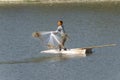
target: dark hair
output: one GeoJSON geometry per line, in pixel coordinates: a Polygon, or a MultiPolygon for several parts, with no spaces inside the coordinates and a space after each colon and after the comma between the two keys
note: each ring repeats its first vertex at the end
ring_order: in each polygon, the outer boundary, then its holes
{"type": "Polygon", "coordinates": [[[61,22],[59,23],[63,24],[63,21],[61,20],[57,22],[61,22]]]}

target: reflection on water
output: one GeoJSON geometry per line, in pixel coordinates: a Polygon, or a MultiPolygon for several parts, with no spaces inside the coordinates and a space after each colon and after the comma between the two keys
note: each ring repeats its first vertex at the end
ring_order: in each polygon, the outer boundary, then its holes
{"type": "Polygon", "coordinates": [[[44,57],[32,58],[19,61],[7,61],[3,62],[5,61],[0,62],[0,64],[14,64],[27,63],[38,63],[48,61],[63,61],[74,58],[82,58],[84,56],[77,55],[71,56],[63,55],[59,54],[61,55],[49,56],[44,57]]]}

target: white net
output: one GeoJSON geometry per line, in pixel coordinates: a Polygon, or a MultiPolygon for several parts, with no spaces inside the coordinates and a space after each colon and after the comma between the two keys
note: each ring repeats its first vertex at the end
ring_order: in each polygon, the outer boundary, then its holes
{"type": "Polygon", "coordinates": [[[60,42],[60,38],[56,35],[52,33],[51,33],[49,37],[48,44],[48,48],[57,48],[59,43],[60,45],[61,43],[60,42]]]}
{"type": "Polygon", "coordinates": [[[59,37],[52,32],[54,31],[46,31],[42,32],[35,32],[31,35],[36,38],[42,39],[42,40],[44,44],[45,47],[46,45],[48,49],[58,48],[58,45],[61,44],[60,39],[60,37],[59,37]]]}

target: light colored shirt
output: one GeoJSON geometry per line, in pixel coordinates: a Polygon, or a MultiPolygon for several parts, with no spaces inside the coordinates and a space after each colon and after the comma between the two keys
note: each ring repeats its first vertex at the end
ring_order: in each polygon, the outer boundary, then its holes
{"type": "Polygon", "coordinates": [[[57,31],[56,29],[56,33],[59,33],[62,37],[65,33],[65,31],[63,26],[58,26],[57,31]]]}

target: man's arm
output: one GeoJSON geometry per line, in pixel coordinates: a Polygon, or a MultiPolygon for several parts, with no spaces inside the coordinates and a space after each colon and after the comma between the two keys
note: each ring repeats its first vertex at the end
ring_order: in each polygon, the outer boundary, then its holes
{"type": "Polygon", "coordinates": [[[60,32],[61,32],[62,28],[60,27],[58,27],[56,31],[52,32],[55,34],[56,34],[60,32]]]}

